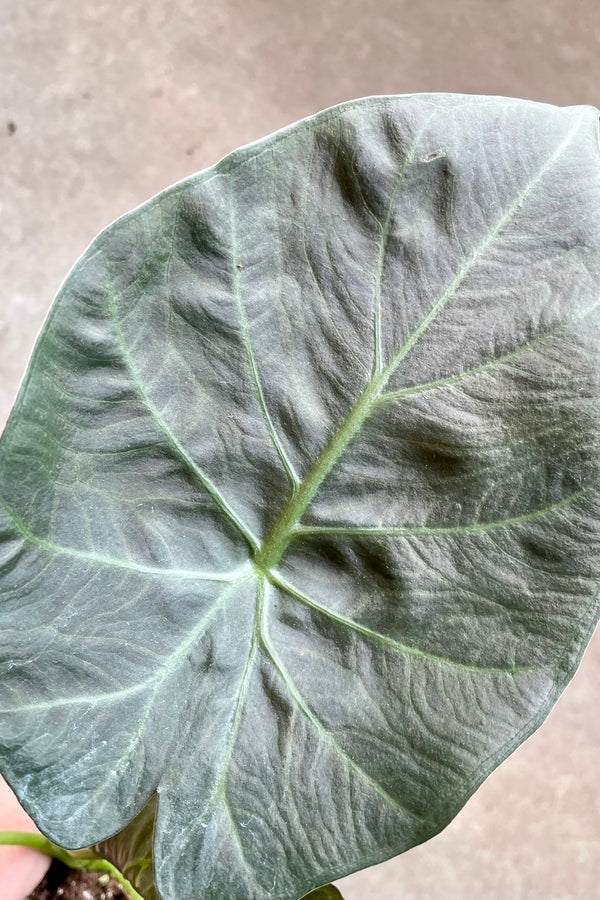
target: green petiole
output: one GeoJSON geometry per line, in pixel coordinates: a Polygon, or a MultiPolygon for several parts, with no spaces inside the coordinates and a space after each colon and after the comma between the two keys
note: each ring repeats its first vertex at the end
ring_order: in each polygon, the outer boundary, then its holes
{"type": "MultiPolygon", "coordinates": [[[[119,882],[130,896],[131,900],[145,900],[137,891],[133,886],[115,866],[107,860],[94,855],[92,850],[88,850],[89,856],[81,856],[75,855],[55,844],[41,834],[19,831],[2,831],[0,835],[0,845],[15,845],[29,847],[56,859],[74,869],[83,869],[94,872],[107,872],[119,882]]],[[[83,851],[75,851],[76,854],[83,851]]]]}

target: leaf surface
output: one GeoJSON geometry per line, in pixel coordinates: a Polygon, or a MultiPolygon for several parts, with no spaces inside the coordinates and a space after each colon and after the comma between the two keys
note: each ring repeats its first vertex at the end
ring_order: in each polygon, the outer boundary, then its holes
{"type": "Polygon", "coordinates": [[[0,668],[1,764],[24,805],[51,840],[68,847],[95,844],[125,828],[157,791],[154,857],[156,886],[163,900],[292,900],[335,878],[408,849],[443,829],[481,782],[545,717],[577,665],[598,615],[599,473],[600,177],[596,111],[458,94],[368,98],[333,108],[228,156],[214,167],[176,185],[104,230],[69,275],[46,323],[0,447],[0,668]]]}

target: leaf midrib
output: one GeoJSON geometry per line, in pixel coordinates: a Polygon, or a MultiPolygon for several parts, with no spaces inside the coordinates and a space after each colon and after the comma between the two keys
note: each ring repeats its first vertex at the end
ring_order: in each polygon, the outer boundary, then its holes
{"type": "MultiPolygon", "coordinates": [[[[255,565],[266,575],[278,565],[290,542],[303,514],[317,493],[320,486],[380,400],[386,386],[400,364],[457,293],[460,286],[477,265],[497,237],[511,220],[530,194],[571,141],[586,115],[584,110],[567,134],[521,191],[470,256],[389,361],[378,373],[373,374],[347,416],[330,439],[295,493],[290,497],[255,556],[255,565]]],[[[387,241],[387,227],[381,237],[379,252],[384,252],[381,243],[387,241]]]]}

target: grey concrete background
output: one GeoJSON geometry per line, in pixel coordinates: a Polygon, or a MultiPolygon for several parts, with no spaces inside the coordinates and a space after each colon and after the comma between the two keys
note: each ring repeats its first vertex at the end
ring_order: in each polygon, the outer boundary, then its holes
{"type": "MultiPolygon", "coordinates": [[[[216,0],[212,3],[177,0],[0,0],[0,425],[6,418],[38,328],[65,273],[97,232],[113,219],[176,180],[209,165],[230,150],[325,107],[363,94],[450,91],[518,96],[560,104],[600,103],[600,5],[597,0],[421,0],[216,0]]],[[[436,839],[392,861],[342,880],[346,900],[595,900],[600,897],[600,638],[597,634],[575,680],[544,727],[490,778],[448,829],[436,839]]]]}

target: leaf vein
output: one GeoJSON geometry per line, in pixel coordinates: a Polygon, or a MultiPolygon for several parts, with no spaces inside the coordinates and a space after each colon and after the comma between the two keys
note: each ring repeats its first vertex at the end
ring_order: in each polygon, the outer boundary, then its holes
{"type": "Polygon", "coordinates": [[[261,642],[264,649],[283,680],[294,702],[298,708],[339,758],[343,759],[347,766],[357,774],[360,779],[383,798],[387,804],[403,815],[422,824],[431,824],[431,820],[422,817],[404,807],[393,797],[358,764],[340,745],[336,739],[310,707],[301,694],[287,669],[272,645],[264,624],[261,633],[261,642]]]}
{"type": "Polygon", "coordinates": [[[596,479],[575,492],[555,503],[528,513],[493,521],[453,526],[408,526],[404,527],[384,526],[310,526],[296,525],[292,531],[292,538],[314,535],[330,535],[402,537],[427,536],[454,536],[466,534],[479,533],[517,526],[530,521],[534,521],[547,515],[558,511],[575,502],[600,485],[600,479],[596,479]]]}
{"type": "Polygon", "coordinates": [[[121,569],[135,573],[177,578],[187,580],[201,580],[215,582],[229,583],[235,580],[246,567],[246,565],[230,572],[224,573],[213,573],[180,569],[166,569],[159,567],[138,564],[133,562],[109,557],[68,546],[62,545],[35,535],[5,501],[0,496],[0,504],[12,521],[20,534],[26,541],[54,555],[64,556],[96,563],[100,566],[121,569]]]}
{"type": "Polygon", "coordinates": [[[383,645],[395,650],[406,656],[413,657],[445,667],[477,674],[508,675],[516,675],[522,672],[531,671],[531,667],[505,667],[483,666],[459,662],[450,658],[422,650],[420,648],[409,645],[375,631],[325,607],[291,585],[280,576],[272,576],[272,583],[290,596],[312,609],[324,615],[333,621],[383,645]]]}
{"type": "Polygon", "coordinates": [[[111,314],[124,361],[141,398],[155,424],[164,435],[168,443],[177,456],[196,480],[200,482],[222,511],[247,541],[254,551],[258,546],[258,541],[238,516],[213,482],[200,468],[180,442],[161,415],[150,397],[127,344],[119,318],[114,291],[109,291],[111,314]]]}
{"type": "Polygon", "coordinates": [[[264,392],[253,347],[249,323],[241,290],[240,279],[240,265],[238,261],[238,249],[235,213],[235,206],[232,202],[230,210],[231,244],[231,258],[233,287],[240,323],[241,334],[253,382],[255,388],[263,418],[273,446],[283,466],[293,489],[295,491],[300,483],[300,479],[279,438],[269,411],[264,392]]]}

